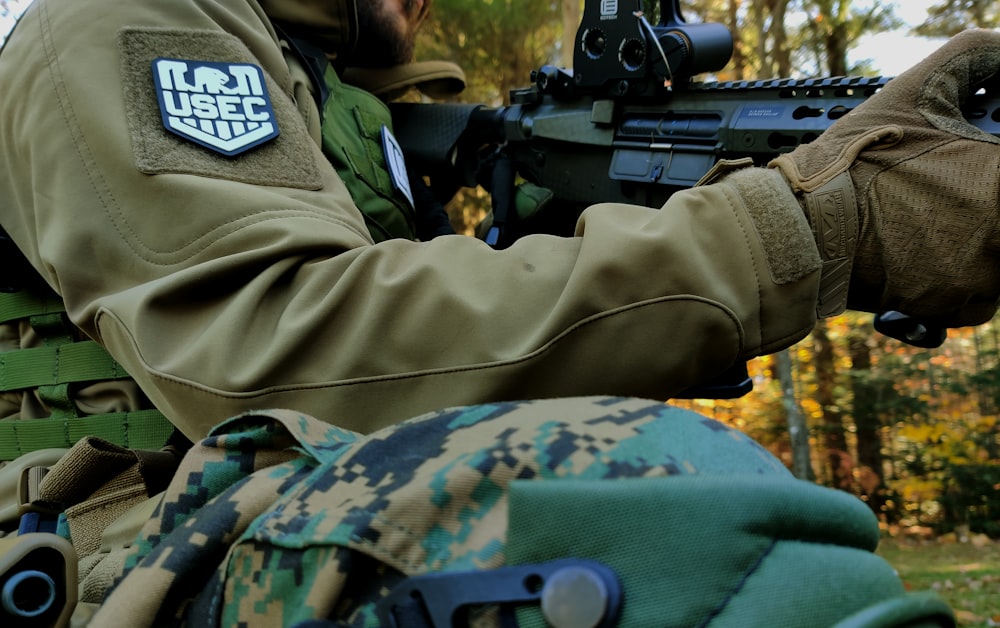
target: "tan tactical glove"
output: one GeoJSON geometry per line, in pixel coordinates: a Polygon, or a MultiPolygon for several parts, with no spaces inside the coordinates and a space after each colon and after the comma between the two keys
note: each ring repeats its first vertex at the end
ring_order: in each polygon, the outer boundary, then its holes
{"type": "Polygon", "coordinates": [[[866,311],[896,310],[924,320],[951,327],[978,324],[989,320],[996,311],[1000,288],[1000,140],[967,123],[959,108],[979,86],[996,80],[1000,67],[1000,33],[977,30],[959,34],[922,62],[888,83],[884,89],[836,123],[818,139],[776,159],[769,165],[782,171],[802,203],[824,258],[819,314],[826,317],[848,308],[866,311]]]}

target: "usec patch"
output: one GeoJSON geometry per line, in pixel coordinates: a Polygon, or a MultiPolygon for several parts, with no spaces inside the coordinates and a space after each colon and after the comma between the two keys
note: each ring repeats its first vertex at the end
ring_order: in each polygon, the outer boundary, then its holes
{"type": "Polygon", "coordinates": [[[153,59],[152,69],[163,125],[171,132],[226,156],[237,155],[277,137],[279,132],[275,114],[261,68],[253,64],[225,63],[162,58],[153,59]]]}

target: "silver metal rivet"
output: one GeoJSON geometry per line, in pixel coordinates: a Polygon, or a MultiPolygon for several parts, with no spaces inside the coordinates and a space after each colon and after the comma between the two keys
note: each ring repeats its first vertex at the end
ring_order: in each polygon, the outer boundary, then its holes
{"type": "Polygon", "coordinates": [[[599,575],[584,567],[573,566],[560,569],[552,574],[544,584],[541,594],[541,610],[547,622],[555,628],[593,628],[601,622],[607,609],[609,593],[606,585],[599,575]]]}

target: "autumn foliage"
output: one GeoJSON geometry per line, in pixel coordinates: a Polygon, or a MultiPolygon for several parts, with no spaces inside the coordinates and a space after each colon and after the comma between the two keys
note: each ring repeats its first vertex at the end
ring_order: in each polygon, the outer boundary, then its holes
{"type": "Polygon", "coordinates": [[[735,401],[693,401],[690,406],[751,433],[791,467],[795,455],[807,455],[817,482],[859,494],[886,522],[930,526],[942,532],[960,527],[1000,537],[1000,332],[994,322],[978,328],[951,330],[947,342],[936,350],[919,349],[877,334],[870,325],[870,315],[850,314],[821,322],[814,334],[791,349],[795,402],[805,416],[810,438],[808,451],[792,451],[786,423],[788,417],[781,390],[773,374],[774,357],[761,358],[750,365],[756,388],[750,395],[735,401]]]}

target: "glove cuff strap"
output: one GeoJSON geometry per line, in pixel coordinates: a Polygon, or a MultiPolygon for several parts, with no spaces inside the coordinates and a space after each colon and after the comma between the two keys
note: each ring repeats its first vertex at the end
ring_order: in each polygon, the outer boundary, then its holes
{"type": "Polygon", "coordinates": [[[752,158],[747,157],[733,160],[721,159],[716,162],[713,166],[695,185],[696,187],[713,184],[719,181],[730,173],[750,167],[754,165],[752,158]]]}
{"type": "Polygon", "coordinates": [[[853,182],[849,173],[844,171],[816,190],[799,196],[804,212],[813,232],[822,261],[819,298],[817,302],[817,316],[824,318],[840,314],[846,309],[852,266],[858,238],[858,224],[857,207],[853,182]]]}

